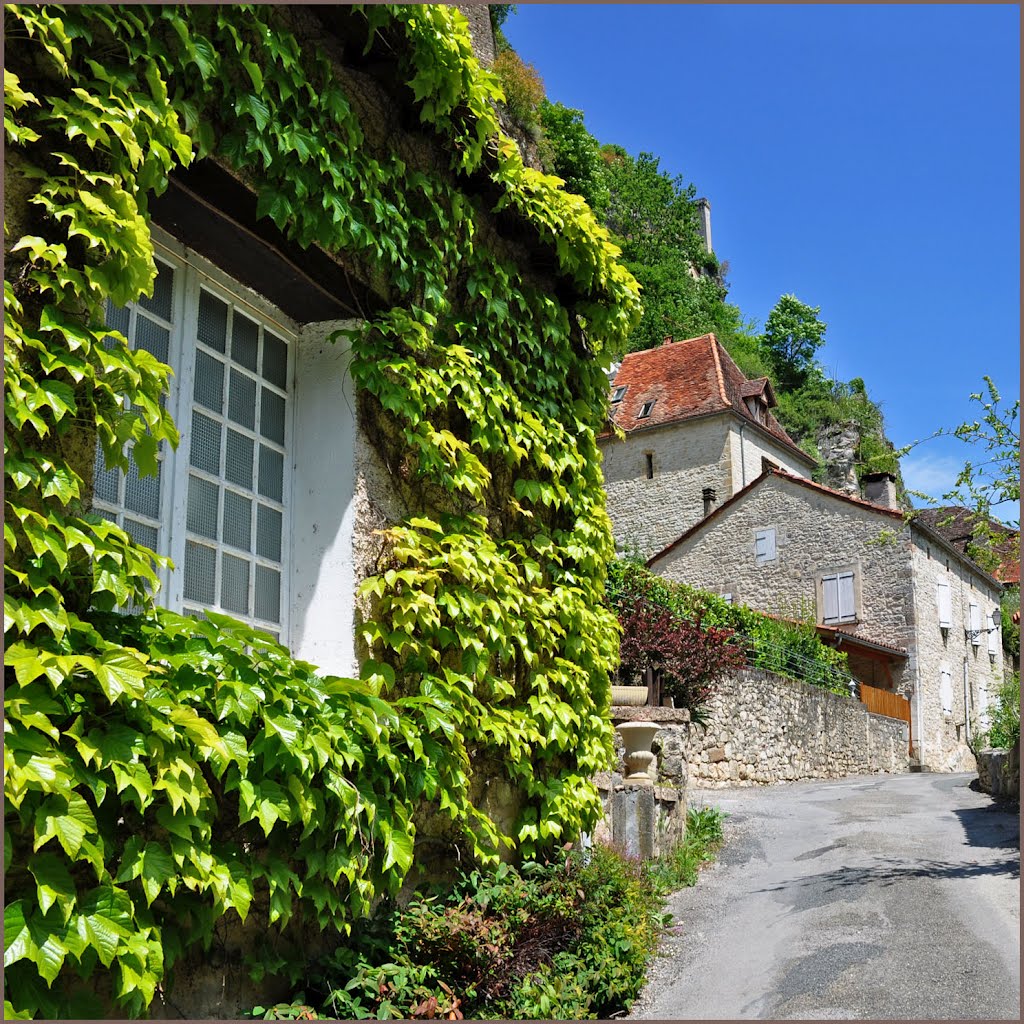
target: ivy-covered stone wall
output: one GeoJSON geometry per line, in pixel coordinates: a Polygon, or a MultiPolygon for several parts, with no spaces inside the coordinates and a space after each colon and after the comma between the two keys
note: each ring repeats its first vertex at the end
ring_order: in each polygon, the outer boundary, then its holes
{"type": "Polygon", "coordinates": [[[603,604],[604,567],[612,549],[594,437],[607,412],[604,369],[639,314],[637,288],[583,202],[524,164],[493,113],[499,85],[473,58],[465,19],[450,7],[47,6],[6,10],[5,132],[12,211],[5,246],[6,1005],[5,1015],[104,1016],[97,992],[136,1015],[187,965],[247,919],[267,940],[249,952],[248,970],[296,977],[311,926],[338,937],[383,894],[398,892],[413,866],[423,820],[446,824],[438,839],[464,862],[538,853],[592,826],[602,809],[591,777],[611,756],[607,677],[616,659],[615,623],[603,604]],[[91,511],[92,458],[97,437],[107,464],[152,474],[160,446],[176,446],[180,435],[164,404],[170,369],[108,328],[104,311],[151,293],[155,274],[149,206],[181,169],[207,159],[227,168],[258,195],[257,211],[304,251],[320,250],[375,300],[351,346],[366,464],[387,475],[388,500],[375,506],[383,532],[362,592],[360,679],[326,677],[266,635],[215,611],[198,621],[161,608],[152,595],[163,558],[91,511]],[[516,800],[489,800],[485,783],[499,776],[516,800]]]}

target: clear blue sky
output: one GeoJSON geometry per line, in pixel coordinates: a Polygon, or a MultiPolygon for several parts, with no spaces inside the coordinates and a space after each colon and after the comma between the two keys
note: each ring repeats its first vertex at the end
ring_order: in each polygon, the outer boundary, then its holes
{"type": "MultiPolygon", "coordinates": [[[[1020,395],[1019,67],[1020,8],[1012,5],[916,6],[599,5],[521,4],[503,28],[524,61],[536,65],[551,100],[583,110],[587,127],[599,140],[658,155],[664,171],[685,176],[712,204],[712,241],[718,257],[729,262],[730,299],[760,327],[780,295],[789,292],[820,309],[829,331],[819,358],[841,380],[861,376],[884,411],[889,435],[898,446],[975,416],[968,397],[989,373],[1009,402],[1020,395]]],[[[925,443],[902,461],[907,486],[938,495],[950,486],[968,451],[953,439],[925,443]]]]}

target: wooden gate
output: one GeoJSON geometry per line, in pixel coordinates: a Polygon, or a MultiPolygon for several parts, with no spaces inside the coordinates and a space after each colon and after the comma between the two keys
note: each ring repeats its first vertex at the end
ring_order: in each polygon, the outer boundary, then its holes
{"type": "Polygon", "coordinates": [[[908,726],[909,748],[913,750],[910,702],[905,698],[892,692],[874,687],[860,682],[860,698],[870,712],[905,721],[908,726]]]}

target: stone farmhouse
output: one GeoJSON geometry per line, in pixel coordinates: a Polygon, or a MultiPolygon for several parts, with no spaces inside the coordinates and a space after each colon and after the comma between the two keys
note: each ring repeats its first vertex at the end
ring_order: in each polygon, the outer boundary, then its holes
{"type": "Polygon", "coordinates": [[[802,617],[810,610],[822,634],[848,653],[852,674],[863,683],[904,696],[910,703],[912,756],[932,770],[974,770],[974,758],[969,746],[973,730],[984,723],[986,707],[1003,679],[999,603],[1002,585],[933,529],[915,519],[908,522],[895,505],[894,477],[881,473],[868,482],[873,500],[862,500],[839,493],[786,470],[770,466],[650,558],[647,565],[664,577],[725,595],[739,603],[779,616],[802,617]]]}
{"type": "Polygon", "coordinates": [[[769,464],[802,477],[813,471],[816,462],[793,442],[771,412],[777,401],[769,379],[748,380],[712,333],[625,355],[611,382],[612,424],[626,435],[622,438],[609,429],[600,438],[609,511],[618,548],[649,558],[755,479],[769,464]]]}

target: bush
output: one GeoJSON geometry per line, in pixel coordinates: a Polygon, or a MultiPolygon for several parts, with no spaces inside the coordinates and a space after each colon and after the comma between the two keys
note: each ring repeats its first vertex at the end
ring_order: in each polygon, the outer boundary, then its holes
{"type": "Polygon", "coordinates": [[[1014,673],[1011,678],[1000,687],[995,705],[990,710],[990,727],[979,739],[979,747],[989,747],[997,749],[1009,749],[1020,740],[1020,680],[1019,673],[1014,673]]]}
{"type": "Polygon", "coordinates": [[[538,126],[538,107],[545,98],[545,91],[541,77],[534,66],[525,64],[514,50],[508,49],[498,53],[493,63],[492,69],[499,79],[505,94],[505,105],[511,117],[526,129],[538,126]]]}
{"type": "MultiPolygon", "coordinates": [[[[623,559],[611,563],[606,587],[610,605],[620,614],[620,622],[630,630],[623,635],[620,671],[635,672],[639,662],[633,646],[642,646],[643,634],[633,622],[631,609],[647,605],[666,610],[689,632],[695,626],[712,635],[711,647],[717,644],[729,667],[743,663],[818,686],[841,695],[849,696],[846,681],[849,677],[847,655],[824,645],[812,622],[779,619],[740,605],[729,604],[719,596],[656,576],[642,563],[632,559],[623,559]],[[719,641],[733,633],[732,650],[719,641]],[[740,660],[732,656],[743,644],[740,660]]],[[[721,676],[711,676],[704,684],[712,683],[721,676]]]]}
{"type": "Polygon", "coordinates": [[[527,862],[517,870],[505,864],[489,875],[476,871],[462,875],[453,889],[417,895],[405,908],[384,904],[373,919],[356,926],[346,944],[311,967],[307,991],[314,991],[324,1009],[341,1019],[460,1018],[485,1019],[599,1019],[628,1008],[640,990],[648,958],[655,949],[664,919],[661,911],[665,880],[670,879],[601,845],[562,854],[549,863],[527,862]]]}

